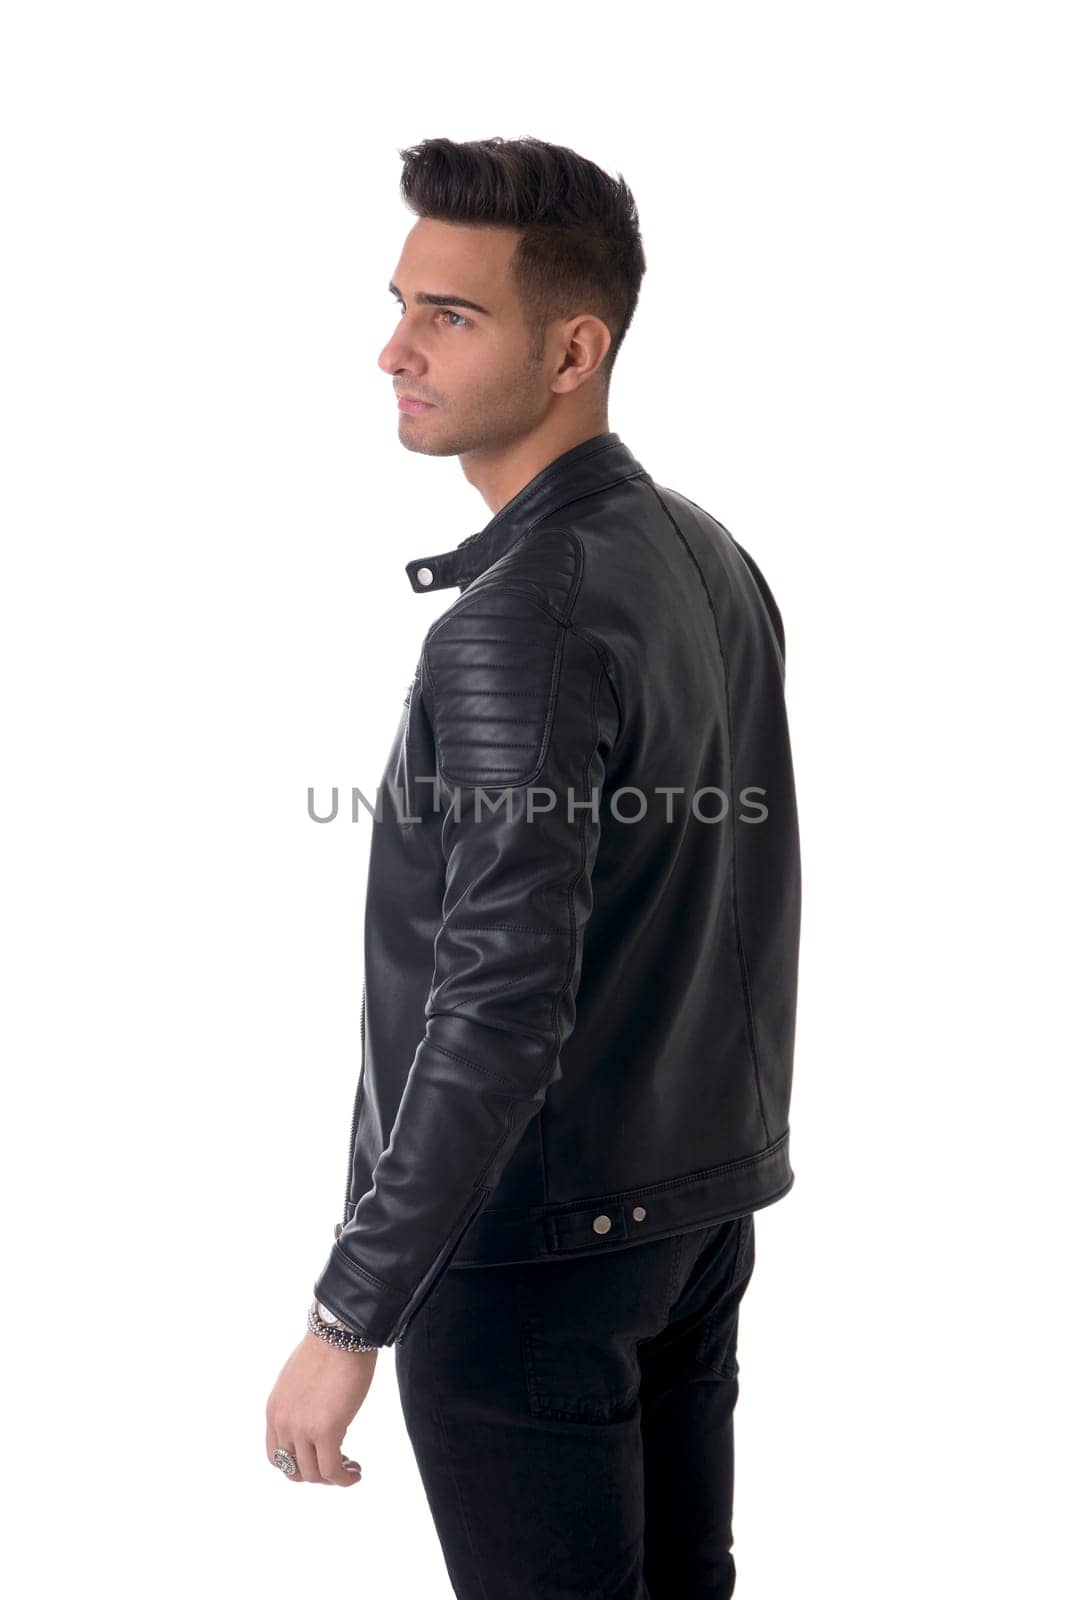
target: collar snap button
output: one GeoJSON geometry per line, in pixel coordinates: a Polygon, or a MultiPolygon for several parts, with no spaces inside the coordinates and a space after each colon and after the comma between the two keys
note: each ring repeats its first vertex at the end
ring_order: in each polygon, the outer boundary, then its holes
{"type": "Polygon", "coordinates": [[[612,1225],[610,1216],[604,1215],[600,1215],[594,1221],[592,1225],[594,1230],[598,1234],[604,1234],[609,1231],[612,1225]]]}
{"type": "Polygon", "coordinates": [[[430,585],[433,581],[433,570],[424,566],[417,569],[416,573],[416,577],[419,583],[424,586],[430,585]]]}

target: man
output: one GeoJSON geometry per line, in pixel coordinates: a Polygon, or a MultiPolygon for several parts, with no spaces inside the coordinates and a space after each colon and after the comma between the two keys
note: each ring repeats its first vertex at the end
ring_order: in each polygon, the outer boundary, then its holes
{"type": "MultiPolygon", "coordinates": [[[[636,304],[645,261],[631,191],[573,152],[533,140],[436,141],[404,151],[403,195],[417,215],[389,284],[401,315],[379,361],[398,394],[400,443],[422,455],[456,455],[493,517],[454,549],[407,562],[415,592],[460,591],[428,629],[389,757],[368,872],[361,1068],[352,1128],[343,1222],[316,1285],[308,1329],[268,1401],[267,1455],[299,1482],[353,1483],[360,1472],[339,1448],[372,1380],[378,1347],[394,1344],[402,1407],[455,1593],[465,1598],[732,1595],[733,1417],[739,1304],[754,1267],[753,1213],[790,1189],[789,1124],[800,910],[798,831],[784,696],[784,640],[779,610],[755,562],[707,512],[652,478],[607,423],[608,379],[636,304]]],[[[675,401],[699,402],[700,381],[679,370],[675,401]]]]}

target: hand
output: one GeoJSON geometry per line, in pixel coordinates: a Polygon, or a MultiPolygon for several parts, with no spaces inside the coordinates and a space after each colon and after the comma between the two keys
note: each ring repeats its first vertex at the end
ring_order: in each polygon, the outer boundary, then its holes
{"type": "Polygon", "coordinates": [[[356,1352],[332,1346],[309,1330],[283,1366],[267,1402],[266,1455],[275,1471],[279,1470],[272,1459],[275,1448],[286,1448],[297,1460],[300,1474],[293,1480],[347,1486],[361,1480],[361,1464],[342,1455],[340,1447],[347,1429],[366,1398],[375,1370],[378,1351],[356,1352]]]}

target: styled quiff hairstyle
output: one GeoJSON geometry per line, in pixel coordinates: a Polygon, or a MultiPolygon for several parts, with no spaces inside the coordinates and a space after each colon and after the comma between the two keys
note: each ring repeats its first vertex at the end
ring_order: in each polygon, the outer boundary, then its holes
{"type": "Polygon", "coordinates": [[[616,179],[570,149],[531,137],[495,138],[458,143],[446,138],[429,139],[398,152],[404,161],[400,184],[403,200],[419,217],[463,224],[517,228],[522,232],[511,261],[511,271],[531,341],[531,361],[542,360],[546,330],[550,322],[587,312],[602,318],[611,333],[611,343],[600,368],[606,391],[617,355],[632,319],[646,265],[634,196],[620,174],[616,179]]]}

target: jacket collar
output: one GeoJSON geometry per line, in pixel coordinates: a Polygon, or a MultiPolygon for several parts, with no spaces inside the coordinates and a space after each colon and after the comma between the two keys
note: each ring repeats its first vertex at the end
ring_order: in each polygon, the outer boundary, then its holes
{"type": "Polygon", "coordinates": [[[467,537],[453,549],[407,562],[405,568],[413,589],[420,593],[456,587],[462,589],[498,560],[521,536],[571,502],[645,472],[618,434],[612,430],[586,440],[555,458],[508,501],[480,531],[467,537]]]}

